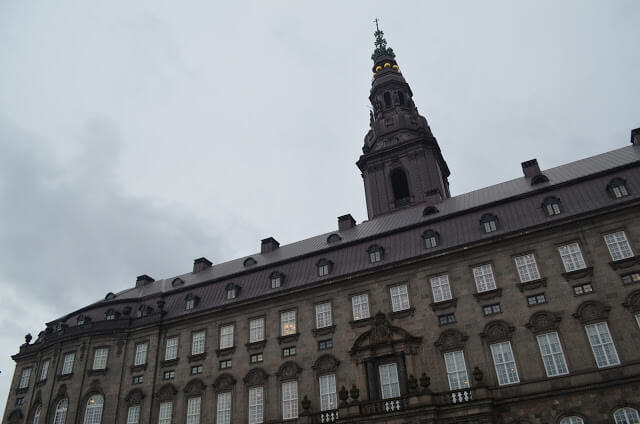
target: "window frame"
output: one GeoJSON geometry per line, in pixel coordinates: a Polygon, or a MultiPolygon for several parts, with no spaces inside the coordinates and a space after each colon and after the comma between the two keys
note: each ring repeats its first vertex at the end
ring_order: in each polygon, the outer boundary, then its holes
{"type": "Polygon", "coordinates": [[[514,261],[516,268],[516,270],[520,280],[520,284],[523,284],[542,279],[542,275],[541,274],[538,266],[536,257],[535,252],[528,252],[513,256],[514,261]],[[532,261],[527,261],[519,264],[518,260],[521,259],[524,261],[530,257],[532,261]],[[536,272],[532,272],[533,269],[536,272]],[[530,277],[525,277],[528,275],[530,277]]]}
{"type": "Polygon", "coordinates": [[[21,372],[18,387],[18,389],[25,389],[29,387],[29,384],[32,372],[32,368],[33,367],[29,366],[28,367],[24,367],[21,372]]]}
{"type": "Polygon", "coordinates": [[[628,237],[625,230],[621,229],[619,230],[611,231],[603,234],[604,241],[613,262],[615,262],[634,257],[634,252],[628,237]],[[615,236],[620,234],[622,235],[622,239],[608,241],[608,236],[615,236]],[[611,249],[613,245],[615,248],[611,249]],[[619,255],[619,257],[615,257],[619,255]]]}
{"type": "Polygon", "coordinates": [[[68,352],[63,355],[63,360],[61,372],[61,375],[69,375],[73,373],[73,368],[75,364],[75,352],[68,352]],[[67,362],[67,358],[72,358],[68,361],[67,362]]]}
{"type": "Polygon", "coordinates": [[[399,312],[411,309],[411,303],[409,294],[408,283],[399,283],[401,284],[396,284],[389,287],[389,292],[392,310],[392,312],[399,312]],[[404,287],[404,293],[398,293],[394,295],[394,290],[399,290],[404,287]],[[407,297],[406,298],[406,308],[404,300],[403,296],[407,297]],[[394,298],[398,298],[397,302],[394,302],[394,298]]]}
{"type": "Polygon", "coordinates": [[[289,309],[287,310],[280,311],[280,336],[283,337],[298,334],[297,319],[297,309],[289,309]],[[285,319],[288,314],[292,314],[293,318],[285,319]],[[293,331],[291,331],[291,322],[293,322],[293,331]]]}
{"type": "Polygon", "coordinates": [[[191,333],[191,356],[203,354],[206,352],[206,329],[202,329],[200,330],[196,330],[191,333]],[[201,349],[196,350],[196,347],[200,347],[201,345],[201,349]],[[201,340],[196,338],[201,336],[201,340]]]}
{"type": "Polygon", "coordinates": [[[430,276],[429,280],[432,292],[433,300],[434,303],[439,303],[448,301],[453,299],[453,295],[449,278],[449,275],[446,273],[430,276]]]}
{"type": "Polygon", "coordinates": [[[569,369],[560,338],[557,331],[550,331],[535,335],[544,369],[548,378],[569,375],[569,369]],[[546,353],[543,350],[543,345],[542,341],[546,338],[548,350],[552,350],[553,344],[549,340],[552,334],[555,338],[555,342],[559,350],[546,353]],[[551,363],[549,363],[544,358],[550,358],[551,363]]]}
{"type": "Polygon", "coordinates": [[[264,421],[264,386],[260,385],[256,386],[249,387],[248,400],[248,424],[262,424],[264,421]],[[255,393],[252,399],[252,391],[255,393]],[[255,412],[251,412],[253,408],[255,412]],[[259,397],[258,394],[258,390],[259,392],[259,397]]]}
{"type": "MultiPolygon", "coordinates": [[[[617,352],[617,349],[609,328],[607,321],[600,321],[593,323],[584,325],[585,330],[589,344],[591,348],[592,352],[596,365],[599,369],[604,368],[608,368],[620,365],[621,363],[620,358],[617,352]],[[598,325],[603,325],[609,340],[608,342],[600,343],[596,344],[595,347],[589,332],[589,328],[597,328],[598,325]],[[606,359],[607,364],[601,364],[598,359],[598,355],[596,352],[596,347],[604,346],[606,344],[610,344],[612,348],[613,357],[615,360],[615,362],[611,361],[607,356],[605,349],[603,349],[604,355],[606,359]]],[[[605,333],[598,333],[598,338],[601,342],[601,334],[605,333]]]]}
{"type": "Polygon", "coordinates": [[[496,281],[492,263],[488,262],[483,264],[473,265],[471,268],[472,273],[476,287],[476,291],[478,294],[488,292],[497,289],[496,281]],[[488,268],[489,272],[484,272],[482,271],[488,268]],[[490,275],[490,278],[486,277],[490,275]]]}
{"type": "Polygon", "coordinates": [[[510,340],[505,340],[503,341],[498,341],[489,345],[490,347],[491,355],[499,386],[506,386],[520,383],[520,379],[514,351],[510,340]],[[496,359],[496,353],[500,354],[504,357],[505,355],[504,346],[508,346],[511,359],[499,363],[496,359]],[[513,363],[513,373],[509,374],[508,365],[508,364],[513,363]],[[505,366],[505,374],[500,373],[499,366],[505,366]],[[502,381],[501,375],[507,376],[507,381],[502,381]],[[496,352],[499,345],[501,352],[496,352]],[[511,378],[515,375],[515,379],[511,378]]]}
{"type": "Polygon", "coordinates": [[[323,411],[333,410],[338,408],[337,397],[337,391],[336,376],[334,372],[329,374],[325,374],[318,376],[320,410],[323,411]],[[323,385],[323,381],[325,382],[323,385]]]}
{"type": "Polygon", "coordinates": [[[134,366],[141,366],[147,364],[148,350],[148,342],[140,342],[135,344],[134,357],[134,366]],[[144,349],[140,348],[144,347],[144,349]]]}
{"type": "Polygon", "coordinates": [[[282,403],[281,407],[282,415],[282,420],[297,419],[299,415],[298,406],[298,400],[299,396],[298,389],[298,384],[297,380],[290,380],[281,382],[281,395],[282,403]],[[290,388],[285,391],[285,387],[292,387],[290,388]],[[287,396],[284,394],[287,393],[287,396]]]}
{"type": "Polygon", "coordinates": [[[88,398],[84,411],[84,415],[83,424],[100,424],[102,420],[102,416],[104,411],[104,406],[105,400],[103,395],[99,394],[94,394],[88,398]],[[100,403],[97,402],[97,399],[100,399],[100,403]]]}
{"type": "Polygon", "coordinates": [[[201,414],[202,400],[201,396],[192,396],[187,399],[186,412],[186,424],[200,424],[201,418],[201,414]]]}
{"type": "Polygon", "coordinates": [[[559,254],[566,273],[587,269],[587,265],[581,250],[580,243],[577,241],[574,241],[558,246],[557,250],[559,254]]]}
{"type": "Polygon", "coordinates": [[[91,370],[107,370],[107,365],[109,353],[109,347],[98,347],[94,349],[94,352],[92,366],[91,370]]]}
{"type": "Polygon", "coordinates": [[[470,388],[470,383],[463,349],[451,351],[444,352],[442,357],[445,364],[445,369],[450,390],[452,391],[470,388]],[[451,370],[449,366],[450,362],[447,361],[447,357],[451,357],[453,361],[452,365],[455,365],[455,369],[451,370]],[[460,358],[456,358],[457,354],[461,355],[462,366],[461,370],[458,367],[460,358]],[[452,384],[452,375],[455,376],[455,380],[456,384],[452,384]],[[463,384],[459,384],[461,375],[465,376],[462,380],[463,384]]]}
{"type": "Polygon", "coordinates": [[[402,395],[400,384],[399,366],[397,362],[393,361],[378,364],[377,369],[378,378],[380,391],[380,399],[391,399],[399,397],[402,395]],[[388,382],[385,382],[385,377],[383,374],[383,369],[394,370],[395,376],[395,382],[391,373],[388,373],[388,382]],[[388,386],[387,394],[391,396],[385,396],[385,386],[388,386]]]}
{"type": "Polygon", "coordinates": [[[158,409],[158,424],[171,424],[173,415],[173,400],[165,400],[160,403],[158,409]]]}
{"type": "Polygon", "coordinates": [[[369,292],[360,293],[351,295],[352,317],[354,321],[359,321],[367,319],[371,317],[370,311],[369,296],[369,292]],[[364,315],[362,312],[364,311],[363,305],[366,305],[366,316],[357,317],[356,306],[359,310],[358,312],[364,315]],[[360,299],[360,298],[364,297],[365,302],[353,303],[356,298],[360,299]]]}
{"type": "Polygon", "coordinates": [[[230,349],[235,346],[235,323],[227,323],[220,325],[218,333],[219,337],[219,350],[230,349]]]}
{"type": "Polygon", "coordinates": [[[315,303],[314,307],[315,327],[317,329],[327,328],[333,326],[332,300],[328,300],[316,303],[315,303]],[[325,310],[318,310],[323,309],[325,310]]]}
{"type": "Polygon", "coordinates": [[[266,320],[264,316],[249,318],[249,343],[253,343],[264,342],[266,335],[265,336],[266,328],[266,320]],[[253,326],[253,322],[261,322],[261,326],[253,326]]]}
{"type": "Polygon", "coordinates": [[[164,359],[165,361],[169,361],[178,359],[179,341],[179,335],[174,335],[176,336],[171,336],[166,338],[165,341],[165,346],[164,359]],[[170,348],[172,353],[175,349],[175,354],[171,357],[167,354],[170,352],[170,348]],[[175,346],[172,342],[170,346],[170,341],[172,341],[175,340],[175,346]]]}

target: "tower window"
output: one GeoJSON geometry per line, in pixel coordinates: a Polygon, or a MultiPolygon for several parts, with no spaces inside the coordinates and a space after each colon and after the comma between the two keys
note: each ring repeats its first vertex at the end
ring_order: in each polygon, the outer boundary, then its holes
{"type": "Polygon", "coordinates": [[[404,105],[404,94],[400,91],[398,91],[398,97],[399,105],[404,105]]]}
{"type": "Polygon", "coordinates": [[[425,245],[425,248],[429,249],[432,248],[437,247],[439,244],[440,238],[439,233],[436,232],[432,230],[427,230],[423,233],[422,237],[424,241],[425,245]]]}
{"type": "Polygon", "coordinates": [[[542,204],[543,209],[548,216],[552,216],[557,215],[561,213],[560,204],[560,200],[556,197],[551,196],[546,198],[545,198],[542,204]]]}
{"type": "Polygon", "coordinates": [[[628,187],[627,186],[626,181],[620,178],[615,178],[610,181],[607,188],[612,197],[616,198],[620,198],[625,197],[629,195],[628,187]]]}
{"type": "Polygon", "coordinates": [[[482,227],[485,233],[489,233],[494,232],[497,230],[498,226],[498,219],[495,215],[491,214],[485,214],[481,217],[480,222],[482,227]]]}
{"type": "Polygon", "coordinates": [[[398,168],[393,170],[390,175],[392,188],[396,207],[404,205],[409,203],[409,197],[410,197],[407,177],[403,169],[398,168]]]}
{"type": "Polygon", "coordinates": [[[383,96],[385,105],[386,109],[387,108],[391,107],[391,96],[389,92],[385,92],[383,96]]]}
{"type": "Polygon", "coordinates": [[[384,252],[383,248],[377,245],[371,245],[367,250],[369,257],[370,263],[376,263],[382,261],[382,260],[384,256],[384,252]]]}

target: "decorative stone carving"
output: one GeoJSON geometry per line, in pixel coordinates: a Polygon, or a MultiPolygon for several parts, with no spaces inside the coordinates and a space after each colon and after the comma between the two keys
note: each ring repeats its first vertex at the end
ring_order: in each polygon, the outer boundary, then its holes
{"type": "Polygon", "coordinates": [[[65,397],[66,395],[66,384],[61,384],[59,387],[56,397],[65,397]]]}
{"type": "Polygon", "coordinates": [[[511,338],[515,328],[504,321],[500,320],[495,320],[490,322],[485,326],[484,330],[480,335],[488,341],[486,342],[493,342],[507,340],[511,338]]]}
{"type": "Polygon", "coordinates": [[[398,345],[407,347],[408,353],[414,353],[415,347],[422,343],[422,338],[413,336],[404,329],[391,325],[384,313],[378,312],[375,316],[370,329],[358,337],[354,343],[350,351],[352,355],[363,352],[374,351],[379,347],[389,345],[393,346],[398,345]]]}
{"type": "Polygon", "coordinates": [[[22,411],[19,409],[14,409],[9,415],[6,421],[10,424],[15,424],[20,423],[24,416],[23,415],[22,411]]]}
{"type": "Polygon", "coordinates": [[[548,311],[540,311],[533,314],[525,325],[529,329],[533,332],[537,333],[558,328],[558,324],[561,320],[560,314],[553,313],[548,311]]]}
{"type": "Polygon", "coordinates": [[[423,372],[419,380],[420,384],[421,387],[423,392],[428,392],[431,390],[429,389],[430,383],[430,377],[426,375],[427,374],[423,372]]]}
{"type": "Polygon", "coordinates": [[[344,387],[346,386],[342,385],[338,393],[338,396],[340,400],[340,407],[344,407],[348,406],[347,402],[349,395],[348,390],[344,387]]]}
{"type": "Polygon", "coordinates": [[[326,373],[335,372],[340,363],[340,361],[331,354],[324,354],[318,358],[315,362],[312,367],[316,374],[322,374],[326,373]]]}
{"type": "Polygon", "coordinates": [[[599,321],[606,320],[610,311],[611,307],[603,304],[603,303],[593,300],[582,302],[578,308],[576,312],[573,316],[578,319],[584,324],[588,324],[599,321]]]}
{"type": "Polygon", "coordinates": [[[288,361],[281,365],[279,369],[276,374],[280,380],[295,379],[302,370],[302,368],[298,366],[297,362],[292,361],[288,361]]]}
{"type": "Polygon", "coordinates": [[[250,370],[243,379],[244,383],[249,386],[262,385],[265,383],[269,375],[261,367],[257,367],[250,370]]]}
{"type": "Polygon", "coordinates": [[[352,400],[351,403],[357,403],[359,397],[360,391],[355,384],[352,384],[352,386],[349,392],[352,400]]]}
{"type": "Polygon", "coordinates": [[[624,307],[628,308],[633,312],[640,312],[640,290],[635,290],[628,295],[626,300],[623,304],[624,307]]]}
{"type": "Polygon", "coordinates": [[[442,332],[437,340],[434,344],[441,352],[462,348],[468,337],[459,331],[455,329],[449,329],[442,332]]]}
{"type": "Polygon", "coordinates": [[[125,339],[126,338],[122,337],[118,340],[116,347],[117,345],[117,351],[116,349],[117,356],[120,356],[122,354],[125,343],[125,339]]]}
{"type": "Polygon", "coordinates": [[[231,374],[227,373],[221,373],[216,379],[213,384],[214,388],[218,391],[224,391],[231,390],[236,383],[235,378],[231,374]]]}
{"type": "Polygon", "coordinates": [[[130,406],[132,405],[136,405],[141,403],[145,396],[141,389],[132,389],[125,398],[126,403],[130,406]]]}
{"type": "Polygon", "coordinates": [[[187,384],[184,389],[184,392],[189,395],[198,395],[202,393],[206,389],[206,385],[203,383],[201,379],[198,378],[190,380],[187,384]]]}
{"type": "Polygon", "coordinates": [[[484,386],[483,379],[484,375],[483,373],[478,366],[475,366],[473,370],[472,374],[476,383],[476,387],[479,387],[484,386]]]}
{"type": "Polygon", "coordinates": [[[172,384],[168,383],[168,384],[163,385],[159,390],[156,395],[157,399],[160,401],[172,400],[178,392],[177,388],[172,384]]]}

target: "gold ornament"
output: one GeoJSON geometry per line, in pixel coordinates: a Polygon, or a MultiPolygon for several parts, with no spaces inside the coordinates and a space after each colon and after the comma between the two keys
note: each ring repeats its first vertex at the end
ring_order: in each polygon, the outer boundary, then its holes
{"type": "Polygon", "coordinates": [[[387,68],[391,66],[391,64],[387,62],[387,63],[384,64],[384,68],[387,68]]]}

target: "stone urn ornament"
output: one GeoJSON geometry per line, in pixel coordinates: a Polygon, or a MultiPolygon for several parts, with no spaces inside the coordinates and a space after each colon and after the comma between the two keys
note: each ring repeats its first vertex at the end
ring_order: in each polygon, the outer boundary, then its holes
{"type": "Polygon", "coordinates": [[[410,375],[407,382],[408,388],[410,393],[414,393],[417,392],[418,386],[418,380],[412,375],[410,375]]]}
{"type": "Polygon", "coordinates": [[[423,372],[420,378],[420,385],[421,387],[423,392],[429,392],[430,381],[430,377],[427,376],[426,373],[423,372]]]}
{"type": "Polygon", "coordinates": [[[475,366],[473,371],[472,373],[477,386],[482,386],[484,385],[483,380],[483,373],[479,368],[478,366],[475,366]]]}
{"type": "Polygon", "coordinates": [[[305,414],[308,413],[309,410],[311,406],[311,401],[309,400],[307,395],[306,394],[301,402],[305,414]]]}
{"type": "Polygon", "coordinates": [[[355,384],[353,384],[350,390],[350,396],[352,400],[351,402],[352,404],[360,402],[358,400],[360,392],[360,391],[355,384]]]}

